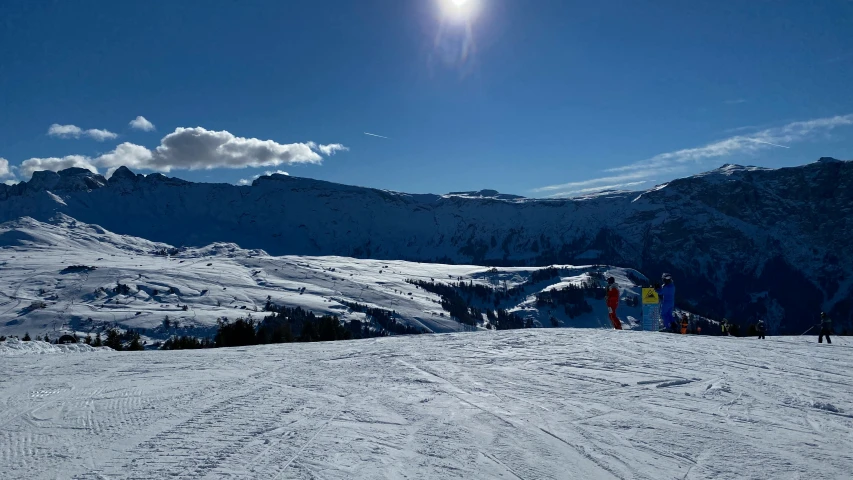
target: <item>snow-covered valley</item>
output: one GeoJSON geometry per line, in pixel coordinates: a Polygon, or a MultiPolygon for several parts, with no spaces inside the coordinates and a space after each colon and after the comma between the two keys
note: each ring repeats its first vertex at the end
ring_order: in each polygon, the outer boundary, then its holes
{"type": "MultiPolygon", "coordinates": [[[[0,335],[47,335],[55,340],[61,334],[94,335],[108,327],[140,330],[150,343],[177,335],[212,336],[219,318],[234,319],[251,315],[261,320],[266,302],[337,316],[344,321],[357,320],[367,322],[364,313],[354,311],[342,302],[355,303],[393,311],[398,322],[431,332],[447,332],[485,328],[488,319],[482,317],[479,325],[465,325],[453,318],[442,308],[440,296],[407,282],[414,280],[483,285],[496,290],[509,289],[526,283],[532,273],[543,269],[535,267],[499,268],[329,257],[271,256],[260,250],[244,250],[233,244],[218,244],[166,254],[173,246],[115,234],[61,215],[48,224],[27,218],[0,225],[0,265],[4,273],[0,281],[0,335]],[[116,291],[117,285],[127,285],[127,291],[116,291]]],[[[535,293],[581,284],[592,273],[615,276],[621,287],[623,298],[637,297],[640,291],[628,277],[630,269],[601,266],[559,266],[559,275],[531,285],[522,293],[495,305],[532,320],[535,326],[553,327],[552,316],[560,327],[610,327],[603,300],[588,299],[591,311],[570,317],[562,307],[542,308],[536,305],[535,293]]],[[[626,328],[639,327],[640,307],[624,305],[619,311],[626,328]]]]}
{"type": "Polygon", "coordinates": [[[813,337],[731,338],[588,329],[540,329],[381,338],[350,341],[191,351],[108,352],[4,357],[0,388],[0,479],[160,479],[164,478],[341,479],[459,478],[464,479],[845,479],[853,469],[853,384],[849,340],[840,337],[831,345],[817,345],[813,337]]]}

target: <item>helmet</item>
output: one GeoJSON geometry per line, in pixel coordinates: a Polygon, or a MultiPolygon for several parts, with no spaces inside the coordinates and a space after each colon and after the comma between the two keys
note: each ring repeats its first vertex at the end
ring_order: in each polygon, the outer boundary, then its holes
{"type": "Polygon", "coordinates": [[[663,273],[661,278],[664,283],[668,283],[672,281],[672,277],[671,274],[667,273],[663,273]]]}
{"type": "Polygon", "coordinates": [[[826,317],[826,316],[825,312],[821,312],[820,316],[822,317],[826,317]]]}
{"type": "Polygon", "coordinates": [[[614,277],[610,277],[606,279],[608,284],[612,284],[616,282],[615,281],[614,277]]]}

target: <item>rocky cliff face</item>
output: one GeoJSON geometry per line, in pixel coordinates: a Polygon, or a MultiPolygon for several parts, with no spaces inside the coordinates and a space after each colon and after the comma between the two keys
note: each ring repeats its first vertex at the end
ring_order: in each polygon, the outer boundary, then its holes
{"type": "Polygon", "coordinates": [[[27,215],[42,220],[59,213],[121,233],[177,245],[202,245],[215,242],[234,242],[245,248],[260,248],[274,254],[338,255],[387,259],[506,265],[584,264],[603,263],[636,268],[653,277],[666,270],[675,276],[679,300],[698,312],[748,323],[762,316],[774,330],[798,334],[814,322],[821,309],[832,312],[837,323],[853,330],[850,299],[853,291],[853,254],[851,248],[853,193],[853,163],[823,158],[806,166],[773,170],[731,165],[700,175],[676,180],[645,192],[619,192],[574,199],[534,200],[488,191],[433,195],[413,195],[279,175],[261,177],[250,186],[193,183],[156,174],[142,176],[121,167],[109,180],[82,169],[37,173],[32,181],[9,187],[0,184],[0,222],[27,215]]]}

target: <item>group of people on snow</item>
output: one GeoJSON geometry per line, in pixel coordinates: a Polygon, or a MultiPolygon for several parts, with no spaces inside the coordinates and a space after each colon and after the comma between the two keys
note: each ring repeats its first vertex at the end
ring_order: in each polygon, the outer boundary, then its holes
{"type": "MultiPolygon", "coordinates": [[[[687,333],[688,323],[685,316],[677,324],[674,316],[675,300],[675,287],[671,274],[663,273],[661,284],[655,285],[655,289],[660,298],[661,312],[661,317],[664,326],[663,330],[668,331],[681,327],[681,333],[687,333]]],[[[614,329],[622,330],[621,322],[616,313],[617,308],[619,304],[620,291],[614,277],[610,276],[607,280],[606,294],[605,297],[609,318],[614,329]]]]}
{"type": "MultiPolygon", "coordinates": [[[[667,331],[676,333],[687,334],[689,323],[687,317],[682,315],[680,322],[676,320],[674,312],[675,306],[675,286],[671,274],[663,273],[660,283],[653,286],[660,300],[660,314],[663,325],[660,331],[667,331]]],[[[609,319],[614,329],[622,330],[621,322],[616,313],[619,303],[620,291],[613,276],[607,278],[606,293],[605,298],[609,319]]],[[[828,344],[831,344],[830,334],[832,325],[831,319],[822,311],[820,317],[820,324],[819,343],[822,343],[825,335],[828,344]]],[[[767,328],[763,319],[759,319],[754,327],[759,339],[766,339],[767,328]]],[[[720,323],[722,334],[726,336],[732,336],[733,325],[724,317],[720,323]]]]}

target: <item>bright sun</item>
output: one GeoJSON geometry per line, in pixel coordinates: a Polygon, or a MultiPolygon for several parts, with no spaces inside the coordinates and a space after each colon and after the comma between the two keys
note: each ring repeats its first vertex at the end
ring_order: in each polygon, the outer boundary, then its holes
{"type": "Polygon", "coordinates": [[[442,5],[442,10],[446,16],[459,20],[469,20],[476,12],[477,0],[440,0],[442,5]]]}

